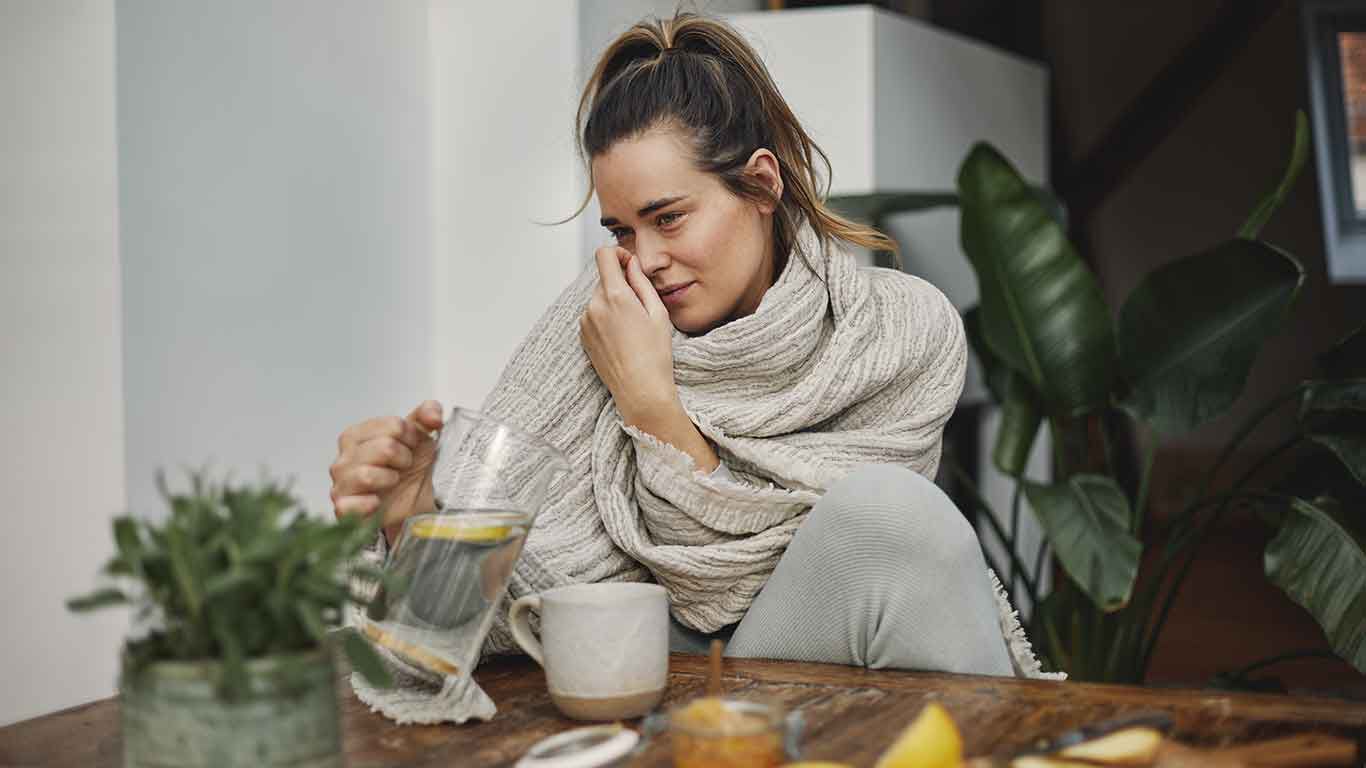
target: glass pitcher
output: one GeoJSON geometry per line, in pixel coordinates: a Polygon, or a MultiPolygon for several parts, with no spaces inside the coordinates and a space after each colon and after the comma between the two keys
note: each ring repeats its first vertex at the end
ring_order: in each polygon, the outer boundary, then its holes
{"type": "Polygon", "coordinates": [[[466,675],[472,671],[526,537],[546,501],[549,483],[569,467],[565,456],[547,443],[487,415],[454,407],[438,438],[431,480],[436,512],[408,517],[384,567],[402,587],[390,593],[382,587],[368,609],[363,633],[413,666],[438,675],[466,675]]]}

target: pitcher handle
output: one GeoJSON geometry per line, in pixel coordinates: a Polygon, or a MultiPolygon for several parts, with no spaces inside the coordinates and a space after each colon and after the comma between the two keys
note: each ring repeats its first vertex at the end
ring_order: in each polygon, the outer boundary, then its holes
{"type": "Polygon", "coordinates": [[[539,614],[541,610],[541,599],[539,595],[529,595],[518,599],[512,605],[509,612],[509,623],[511,632],[515,641],[528,655],[540,665],[544,666],[542,645],[532,632],[526,612],[533,609],[539,614]]]}

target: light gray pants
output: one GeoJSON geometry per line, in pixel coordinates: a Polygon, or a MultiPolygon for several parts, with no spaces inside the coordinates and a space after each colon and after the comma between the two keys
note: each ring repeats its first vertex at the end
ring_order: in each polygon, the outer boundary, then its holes
{"type": "Polygon", "coordinates": [[[901,668],[1010,676],[1012,671],[984,558],[974,530],[948,497],[933,483],[909,469],[887,465],[865,465],[833,485],[809,513],[751,608],[738,624],[710,636],[673,623],[670,644],[674,651],[705,653],[711,637],[728,638],[726,656],[834,663],[877,668],[901,668]]]}

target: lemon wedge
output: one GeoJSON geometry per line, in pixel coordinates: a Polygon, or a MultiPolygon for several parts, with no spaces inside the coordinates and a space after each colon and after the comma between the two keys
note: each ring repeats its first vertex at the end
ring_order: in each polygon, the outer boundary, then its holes
{"type": "Polygon", "coordinates": [[[901,734],[888,750],[883,753],[874,768],[957,768],[962,764],[963,745],[961,736],[952,718],[940,704],[932,702],[925,706],[917,717],[901,734]]]}

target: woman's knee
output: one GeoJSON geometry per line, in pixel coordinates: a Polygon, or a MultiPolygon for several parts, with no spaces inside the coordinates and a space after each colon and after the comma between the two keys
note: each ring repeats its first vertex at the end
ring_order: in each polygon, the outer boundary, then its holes
{"type": "Polygon", "coordinates": [[[837,550],[848,550],[851,556],[873,556],[880,553],[893,557],[909,557],[922,564],[940,563],[946,565],[956,564],[965,559],[976,562],[981,560],[980,545],[971,526],[956,506],[933,482],[909,469],[893,465],[871,464],[861,466],[829,488],[804,525],[824,539],[824,546],[837,550]]]}

